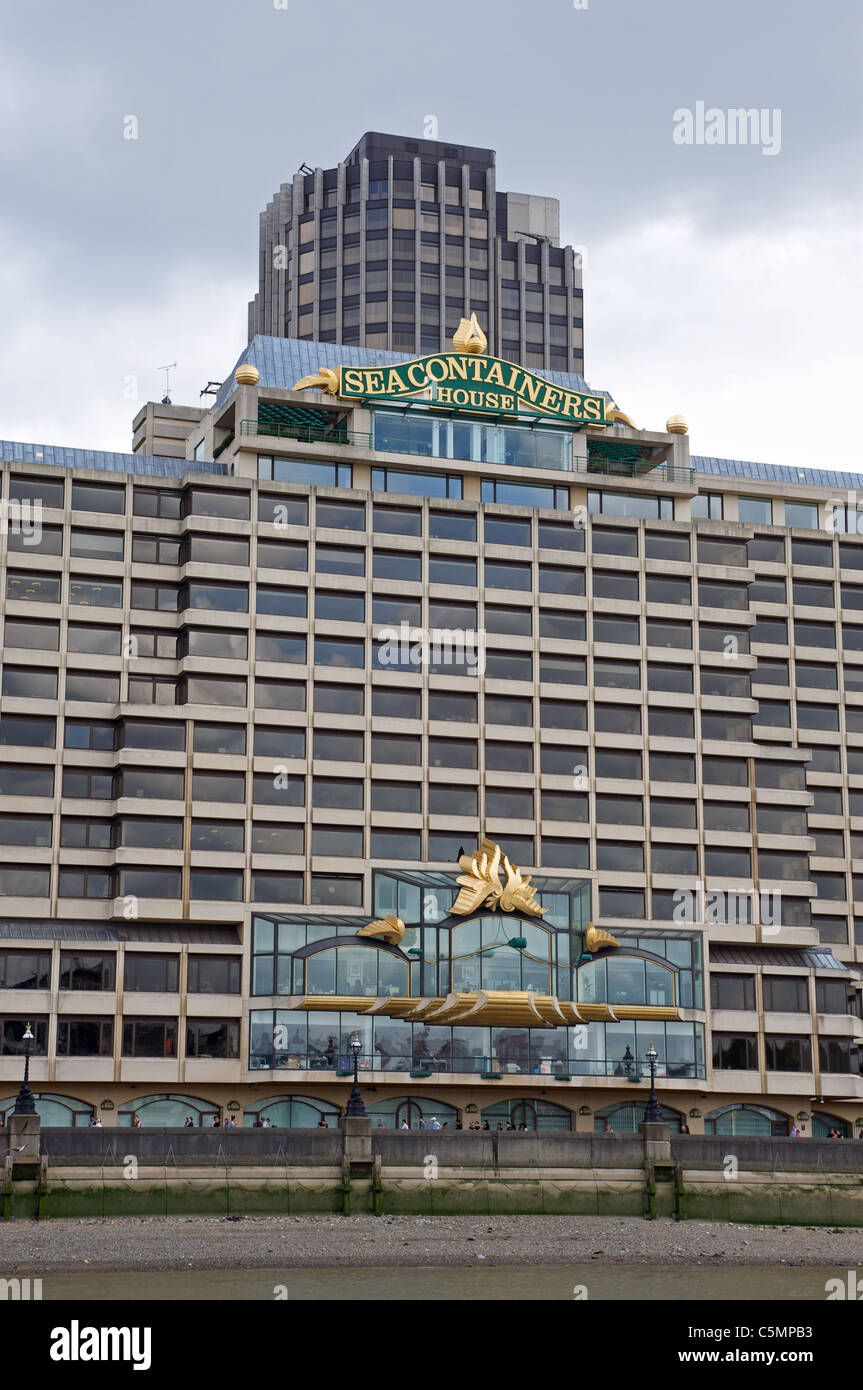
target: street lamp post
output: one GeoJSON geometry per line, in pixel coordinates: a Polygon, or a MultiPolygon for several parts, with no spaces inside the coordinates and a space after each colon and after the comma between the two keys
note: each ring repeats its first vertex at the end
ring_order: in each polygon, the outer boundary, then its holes
{"type": "Polygon", "coordinates": [[[355,1032],[350,1043],[353,1056],[353,1085],[346,1110],[346,1116],[353,1118],[366,1116],[366,1110],[360,1092],[358,1084],[358,1060],[361,1049],[359,1034],[355,1032]]]}
{"type": "Polygon", "coordinates": [[[663,1123],[662,1109],[658,1101],[655,1088],[655,1078],[656,1064],[658,1055],[652,1041],[646,1056],[650,1069],[651,1085],[649,1098],[646,1107],[644,1118],[644,1123],[663,1123]]]}
{"type": "Polygon", "coordinates": [[[25,1065],[23,1083],[18,1094],[13,1113],[19,1115],[36,1115],[35,1102],[29,1084],[29,1066],[31,1047],[34,1038],[31,1028],[31,1024],[28,1020],[25,1029],[24,1037],[25,1051],[25,1065]]]}

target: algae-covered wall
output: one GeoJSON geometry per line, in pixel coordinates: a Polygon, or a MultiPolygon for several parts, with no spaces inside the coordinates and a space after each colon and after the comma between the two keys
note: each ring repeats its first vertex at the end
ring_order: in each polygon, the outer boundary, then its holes
{"type": "Polygon", "coordinates": [[[338,1211],[419,1214],[547,1214],[646,1215],[789,1224],[863,1225],[863,1143],[837,1141],[681,1136],[658,1145],[638,1136],[510,1133],[371,1132],[371,1162],[351,1160],[342,1131],[241,1131],[219,1135],[201,1131],[145,1130],[116,1132],[53,1129],[42,1132],[41,1163],[29,1181],[15,1180],[8,1162],[2,1203],[4,1219],[149,1215],[280,1215],[338,1211]]]}

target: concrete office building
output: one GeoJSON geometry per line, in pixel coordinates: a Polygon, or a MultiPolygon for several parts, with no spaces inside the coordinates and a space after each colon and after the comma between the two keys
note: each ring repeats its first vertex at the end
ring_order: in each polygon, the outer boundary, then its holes
{"type": "Polygon", "coordinates": [[[862,1117],[860,962],[863,951],[863,541],[842,500],[863,478],[692,456],[682,421],[639,430],[581,379],[448,352],[418,368],[404,354],[259,336],[245,351],[210,411],[189,423],[184,459],[1,444],[5,525],[0,743],[0,1110],[9,1113],[21,1078],[24,1022],[35,1025],[31,1080],[47,1123],[211,1122],[214,1113],[308,1127],[347,1103],[352,1036],[359,1036],[363,1096],[375,1123],[483,1122],[581,1130],[634,1128],[647,1096],[645,1053],[656,1044],[659,1096],[671,1123],[699,1132],[856,1133],[862,1117]],[[42,502],[36,529],[24,503],[42,502]]]}
{"type": "Polygon", "coordinates": [[[421,354],[438,351],[451,340],[460,319],[476,311],[487,332],[494,354],[535,369],[583,372],[583,306],[580,255],[560,244],[559,205],[554,198],[497,191],[495,151],[368,132],[337,168],[299,172],[275,194],[260,218],[259,290],[249,308],[249,339],[262,334],[421,354]]]}

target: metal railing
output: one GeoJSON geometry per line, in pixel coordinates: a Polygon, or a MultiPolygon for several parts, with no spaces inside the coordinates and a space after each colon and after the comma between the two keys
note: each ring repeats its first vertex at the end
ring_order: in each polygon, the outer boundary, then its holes
{"type": "Polygon", "coordinates": [[[241,434],[290,439],[305,443],[321,443],[337,446],[349,445],[370,450],[372,446],[372,437],[370,433],[354,431],[341,428],[319,429],[283,422],[266,422],[245,419],[241,421],[241,434]]]}
{"type": "MultiPolygon", "coordinates": [[[[641,1061],[623,1061],[620,1057],[608,1059],[559,1058],[518,1055],[514,1057],[468,1056],[440,1058],[418,1055],[391,1055],[377,1053],[358,1056],[359,1073],[380,1072],[447,1074],[481,1074],[555,1076],[586,1076],[609,1077],[625,1083],[649,1081],[649,1068],[641,1061]]],[[[250,1070],[328,1071],[346,1076],[353,1076],[353,1057],[346,1054],[273,1052],[252,1052],[250,1059],[250,1070]]],[[[694,1062],[662,1062],[657,1065],[657,1079],[705,1077],[705,1071],[694,1062]]]]}
{"type": "Polygon", "coordinates": [[[627,460],[610,458],[600,454],[589,453],[588,458],[578,457],[574,458],[574,468],[576,472],[635,479],[645,478],[667,482],[694,483],[695,469],[665,463],[656,464],[648,460],[627,460]]]}

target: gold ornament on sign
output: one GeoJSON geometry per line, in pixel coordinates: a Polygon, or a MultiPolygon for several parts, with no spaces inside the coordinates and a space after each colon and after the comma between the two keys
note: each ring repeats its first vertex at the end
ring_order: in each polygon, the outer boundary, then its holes
{"type": "Polygon", "coordinates": [[[488,346],[488,340],[480,326],[475,313],[472,313],[470,320],[462,318],[458,328],[453,338],[453,344],[457,352],[479,355],[486,353],[488,346]]]}
{"type": "Polygon", "coordinates": [[[585,945],[587,951],[592,952],[605,947],[617,948],[620,944],[618,940],[606,930],[594,927],[593,924],[589,924],[586,934],[585,945]]]}
{"type": "Polygon", "coordinates": [[[390,945],[395,946],[399,945],[405,934],[405,926],[404,921],[390,913],[384,920],[377,920],[358,931],[357,936],[363,938],[380,938],[390,945]]]}
{"type": "Polygon", "coordinates": [[[310,389],[318,389],[328,394],[339,395],[340,378],[338,370],[326,368],[320,368],[318,373],[303,378],[296,383],[293,389],[298,392],[310,389]]]}
{"type": "Polygon", "coordinates": [[[606,421],[610,424],[623,424],[635,430],[638,428],[630,417],[620,410],[613,401],[609,401],[606,406],[606,421]]]}
{"type": "Polygon", "coordinates": [[[540,907],[535,900],[535,890],[530,883],[530,875],[522,875],[518,867],[511,864],[498,845],[485,838],[479,849],[472,855],[462,855],[458,864],[465,874],[456,880],[461,889],[452,909],[453,914],[468,915],[476,911],[482,906],[495,910],[499,907],[502,912],[522,912],[532,915],[543,915],[548,909],[540,907]],[[501,885],[500,876],[501,863],[506,875],[506,882],[501,885]]]}

